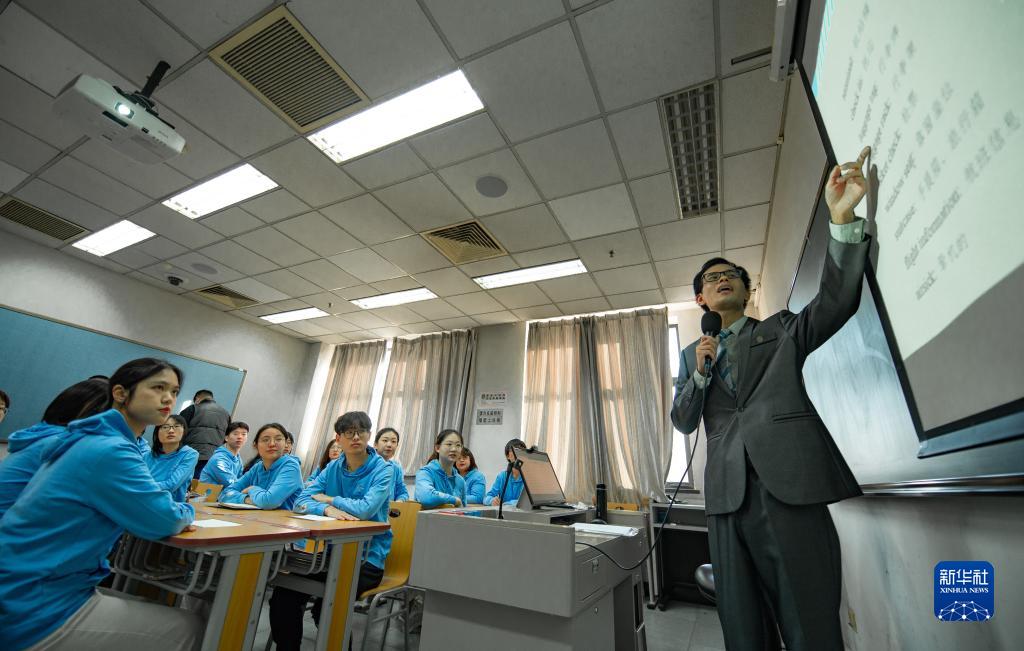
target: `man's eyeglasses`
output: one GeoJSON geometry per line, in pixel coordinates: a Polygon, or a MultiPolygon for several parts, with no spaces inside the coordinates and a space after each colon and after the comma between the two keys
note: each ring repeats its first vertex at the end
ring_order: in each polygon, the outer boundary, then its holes
{"type": "Polygon", "coordinates": [[[179,430],[184,431],[184,426],[178,422],[174,424],[165,424],[160,426],[159,429],[162,431],[179,430]]]}
{"type": "Polygon", "coordinates": [[[724,271],[708,272],[702,275],[704,282],[713,283],[724,277],[729,280],[739,278],[741,275],[739,271],[735,269],[730,269],[724,271]]]}
{"type": "Polygon", "coordinates": [[[357,438],[369,438],[370,431],[364,430],[351,429],[340,433],[339,435],[344,438],[350,440],[354,440],[357,438]]]}

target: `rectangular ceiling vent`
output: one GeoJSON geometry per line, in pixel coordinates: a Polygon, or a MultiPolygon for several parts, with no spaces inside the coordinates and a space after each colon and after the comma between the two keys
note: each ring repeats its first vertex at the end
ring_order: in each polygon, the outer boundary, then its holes
{"type": "Polygon", "coordinates": [[[12,197],[0,198],[0,216],[8,220],[60,241],[66,241],[86,232],[84,228],[12,197]]]}
{"type": "Polygon", "coordinates": [[[245,295],[239,293],[220,285],[216,285],[197,290],[194,293],[228,307],[234,309],[244,308],[259,304],[259,301],[245,295]]]}
{"type": "Polygon", "coordinates": [[[478,221],[473,220],[463,223],[444,227],[423,233],[424,237],[447,258],[456,265],[495,257],[508,254],[503,248],[483,227],[478,221]]]}
{"type": "Polygon", "coordinates": [[[282,5],[210,51],[210,57],[300,133],[307,133],[359,109],[368,102],[368,98],[287,9],[282,5]]]}
{"type": "Polygon", "coordinates": [[[663,125],[669,145],[682,217],[691,217],[719,211],[719,195],[716,93],[716,84],[709,83],[662,98],[663,125]]]}

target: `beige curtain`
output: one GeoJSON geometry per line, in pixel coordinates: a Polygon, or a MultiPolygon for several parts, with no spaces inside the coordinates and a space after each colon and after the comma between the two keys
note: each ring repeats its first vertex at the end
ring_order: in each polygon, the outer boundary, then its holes
{"type": "Polygon", "coordinates": [[[330,365],[310,447],[306,451],[302,466],[303,474],[307,476],[318,462],[324,450],[334,435],[333,424],[339,416],[348,411],[369,411],[375,377],[386,349],[385,339],[366,342],[340,345],[335,349],[330,365]]]}
{"type": "Polygon", "coordinates": [[[396,456],[407,474],[414,474],[426,461],[433,450],[434,439],[441,430],[451,428],[462,432],[465,424],[467,400],[472,380],[473,365],[476,349],[476,332],[471,330],[458,330],[408,339],[395,338],[388,367],[378,421],[378,427],[393,427],[401,433],[401,443],[396,456]]]}

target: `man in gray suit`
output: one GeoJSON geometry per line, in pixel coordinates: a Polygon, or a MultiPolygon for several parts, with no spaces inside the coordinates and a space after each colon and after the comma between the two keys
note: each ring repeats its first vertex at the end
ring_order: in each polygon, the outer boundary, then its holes
{"type": "Polygon", "coordinates": [[[804,390],[801,371],[806,357],[839,330],[858,308],[868,250],[863,221],[852,214],[867,189],[861,170],[870,149],[865,148],[857,161],[833,168],[826,182],[825,196],[831,215],[831,235],[818,295],[799,315],[784,310],[761,321],[743,315],[751,291],[748,272],[720,257],[707,261],[693,281],[697,304],[722,316],[723,331],[718,337],[703,336],[683,350],[671,418],[678,431],[692,433],[703,416],[708,439],[704,489],[717,603],[727,649],[734,651],[780,649],[776,623],[790,651],[841,651],[843,647],[839,614],[841,587],[840,543],[826,504],[861,494],[859,486],[804,390]]]}

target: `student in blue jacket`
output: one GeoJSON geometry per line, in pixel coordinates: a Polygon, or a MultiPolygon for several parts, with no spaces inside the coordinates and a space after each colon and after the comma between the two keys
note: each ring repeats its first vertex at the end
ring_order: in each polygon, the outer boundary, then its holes
{"type": "Polygon", "coordinates": [[[459,458],[456,464],[456,468],[465,481],[466,487],[467,504],[483,504],[486,488],[486,479],[483,473],[478,468],[473,454],[468,447],[463,447],[459,458]]]}
{"type": "Polygon", "coordinates": [[[409,499],[409,493],[404,481],[404,469],[396,457],[396,453],[400,442],[400,435],[396,429],[389,427],[384,427],[377,432],[374,441],[374,448],[382,458],[392,464],[395,470],[394,484],[392,494],[391,501],[405,501],[409,499]]]}
{"type": "Polygon", "coordinates": [[[425,509],[434,508],[447,504],[462,506],[466,504],[466,482],[454,467],[463,447],[461,433],[452,429],[441,430],[435,440],[434,451],[427,465],[420,468],[416,475],[415,498],[425,509]]]}
{"type": "Polygon", "coordinates": [[[112,409],[68,424],[68,431],[43,459],[44,463],[0,522],[0,629],[5,651],[19,651],[35,646],[48,649],[116,648],[193,649],[203,632],[203,622],[191,612],[151,603],[126,599],[95,590],[97,585],[109,572],[108,556],[117,540],[126,530],[137,536],[154,540],[181,532],[195,519],[192,505],[174,502],[168,492],[158,488],[143,459],[136,441],[148,426],[164,423],[174,404],[182,381],[182,372],[166,361],[146,357],[126,363],[110,377],[112,409]]]}
{"type": "Polygon", "coordinates": [[[0,465],[0,519],[15,501],[41,465],[44,453],[57,444],[66,431],[66,425],[71,421],[89,417],[107,410],[110,405],[110,393],[108,381],[104,378],[86,380],[75,384],[61,392],[46,408],[41,422],[28,428],[12,433],[8,440],[9,455],[0,465]]]}
{"type": "Polygon", "coordinates": [[[202,470],[199,478],[201,482],[220,485],[226,487],[239,478],[244,472],[243,463],[240,457],[240,451],[246,441],[250,428],[245,422],[237,421],[229,424],[224,439],[224,444],[215,450],[202,470]]]}
{"type": "MultiPolygon", "coordinates": [[[[313,482],[302,491],[293,510],[297,512],[333,517],[340,520],[361,520],[387,522],[394,468],[380,456],[374,448],[368,446],[372,422],[365,412],[346,412],[335,423],[336,440],[342,449],[342,456],[329,463],[313,482]]],[[[277,586],[270,601],[270,626],[278,651],[298,651],[301,645],[303,612],[310,595],[277,586]]],[[[373,536],[365,547],[357,585],[357,596],[379,585],[382,579],[385,559],[390,550],[392,534],[387,531],[373,536]]],[[[319,599],[313,610],[314,621],[319,621],[319,599]]],[[[326,580],[326,572],[312,578],[326,580]]]]}
{"type": "Polygon", "coordinates": [[[331,439],[330,443],[328,444],[323,453],[318,464],[305,482],[308,487],[319,475],[328,464],[341,456],[342,452],[342,445],[335,439],[331,439]]]}
{"type": "Polygon", "coordinates": [[[241,503],[253,505],[265,510],[282,509],[291,509],[303,486],[299,462],[297,458],[285,453],[287,430],[277,422],[263,425],[258,431],[254,443],[260,461],[222,492],[219,499],[225,503],[241,503]]]}
{"type": "MultiPolygon", "coordinates": [[[[513,468],[511,477],[505,489],[504,498],[504,503],[517,502],[523,490],[523,480],[519,471],[513,468]]],[[[499,473],[484,499],[484,503],[494,506],[498,505],[502,488],[509,472],[505,470],[499,473]]],[[[526,449],[526,445],[521,439],[511,439],[506,444],[504,450],[506,459],[511,463],[515,460],[512,449],[526,449]]]]}
{"type": "Polygon", "coordinates": [[[200,453],[189,446],[181,444],[187,429],[186,421],[181,415],[171,414],[165,422],[154,429],[154,441],[150,453],[144,457],[151,474],[159,487],[168,491],[176,502],[186,501],[188,491],[200,453]]]}

